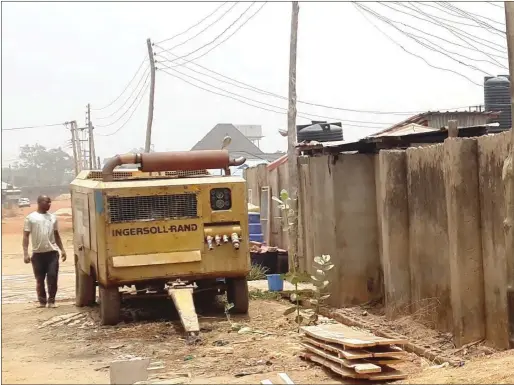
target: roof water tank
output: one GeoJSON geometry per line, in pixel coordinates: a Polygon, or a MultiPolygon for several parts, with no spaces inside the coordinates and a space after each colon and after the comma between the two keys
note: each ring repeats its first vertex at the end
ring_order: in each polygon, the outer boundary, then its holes
{"type": "Polygon", "coordinates": [[[492,119],[491,122],[498,122],[500,130],[501,129],[507,130],[511,128],[511,111],[510,88],[509,76],[499,76],[497,77],[485,78],[484,89],[485,112],[495,111],[493,112],[501,111],[499,118],[492,119]]]}
{"type": "Polygon", "coordinates": [[[321,122],[313,121],[310,125],[305,125],[297,126],[297,138],[298,142],[307,141],[316,141],[320,142],[335,141],[343,141],[343,131],[341,123],[333,123],[321,122]]]}

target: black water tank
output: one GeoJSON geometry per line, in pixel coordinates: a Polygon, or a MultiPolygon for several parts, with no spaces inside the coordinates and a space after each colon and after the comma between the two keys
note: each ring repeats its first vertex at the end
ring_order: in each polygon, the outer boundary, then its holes
{"type": "Polygon", "coordinates": [[[499,118],[493,119],[490,122],[497,122],[501,125],[498,127],[502,130],[507,130],[511,128],[511,112],[510,89],[510,82],[508,76],[504,75],[505,76],[491,77],[486,77],[484,85],[484,94],[485,110],[486,112],[495,111],[501,111],[499,118]]]}
{"type": "Polygon", "coordinates": [[[318,121],[314,121],[310,124],[306,125],[301,125],[297,126],[297,138],[298,142],[307,141],[316,141],[320,142],[335,141],[343,141],[343,131],[341,122],[335,123],[330,123],[318,121]]]}

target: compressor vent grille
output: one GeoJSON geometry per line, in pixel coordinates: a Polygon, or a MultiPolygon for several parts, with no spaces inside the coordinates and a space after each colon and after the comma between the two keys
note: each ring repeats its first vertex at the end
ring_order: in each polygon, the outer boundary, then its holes
{"type": "Polygon", "coordinates": [[[187,193],[185,194],[143,196],[123,197],[108,197],[109,214],[111,223],[115,223],[141,221],[187,218],[198,218],[197,207],[197,196],[193,193],[187,193]]]}

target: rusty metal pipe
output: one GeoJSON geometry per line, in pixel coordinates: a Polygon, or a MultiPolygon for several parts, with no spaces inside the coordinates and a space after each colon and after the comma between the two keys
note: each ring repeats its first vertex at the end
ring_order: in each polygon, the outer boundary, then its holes
{"type": "Polygon", "coordinates": [[[200,151],[174,152],[148,153],[141,154],[142,160],[140,170],[145,172],[162,171],[192,171],[202,169],[225,169],[230,162],[228,150],[202,150],[200,151]]]}
{"type": "Polygon", "coordinates": [[[201,150],[197,151],[177,152],[165,152],[117,155],[115,157],[108,159],[102,170],[103,181],[113,181],[113,168],[125,164],[140,164],[139,169],[144,172],[179,171],[191,171],[203,169],[223,169],[228,170],[230,166],[239,166],[245,163],[246,158],[242,157],[234,159],[229,157],[228,151],[224,150],[201,150]]]}
{"type": "Polygon", "coordinates": [[[141,162],[141,154],[125,154],[121,155],[117,155],[113,157],[108,159],[102,169],[102,181],[108,182],[113,180],[113,170],[118,166],[125,164],[137,164],[141,162]]]}

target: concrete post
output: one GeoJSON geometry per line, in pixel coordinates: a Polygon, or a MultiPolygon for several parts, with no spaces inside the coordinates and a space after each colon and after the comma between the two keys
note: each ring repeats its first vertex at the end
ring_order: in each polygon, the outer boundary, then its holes
{"type": "Polygon", "coordinates": [[[453,315],[453,330],[456,346],[460,347],[467,343],[481,339],[485,336],[484,277],[481,238],[477,143],[476,139],[462,139],[450,138],[444,142],[444,173],[448,222],[448,235],[450,270],[451,299],[453,315]]]}

